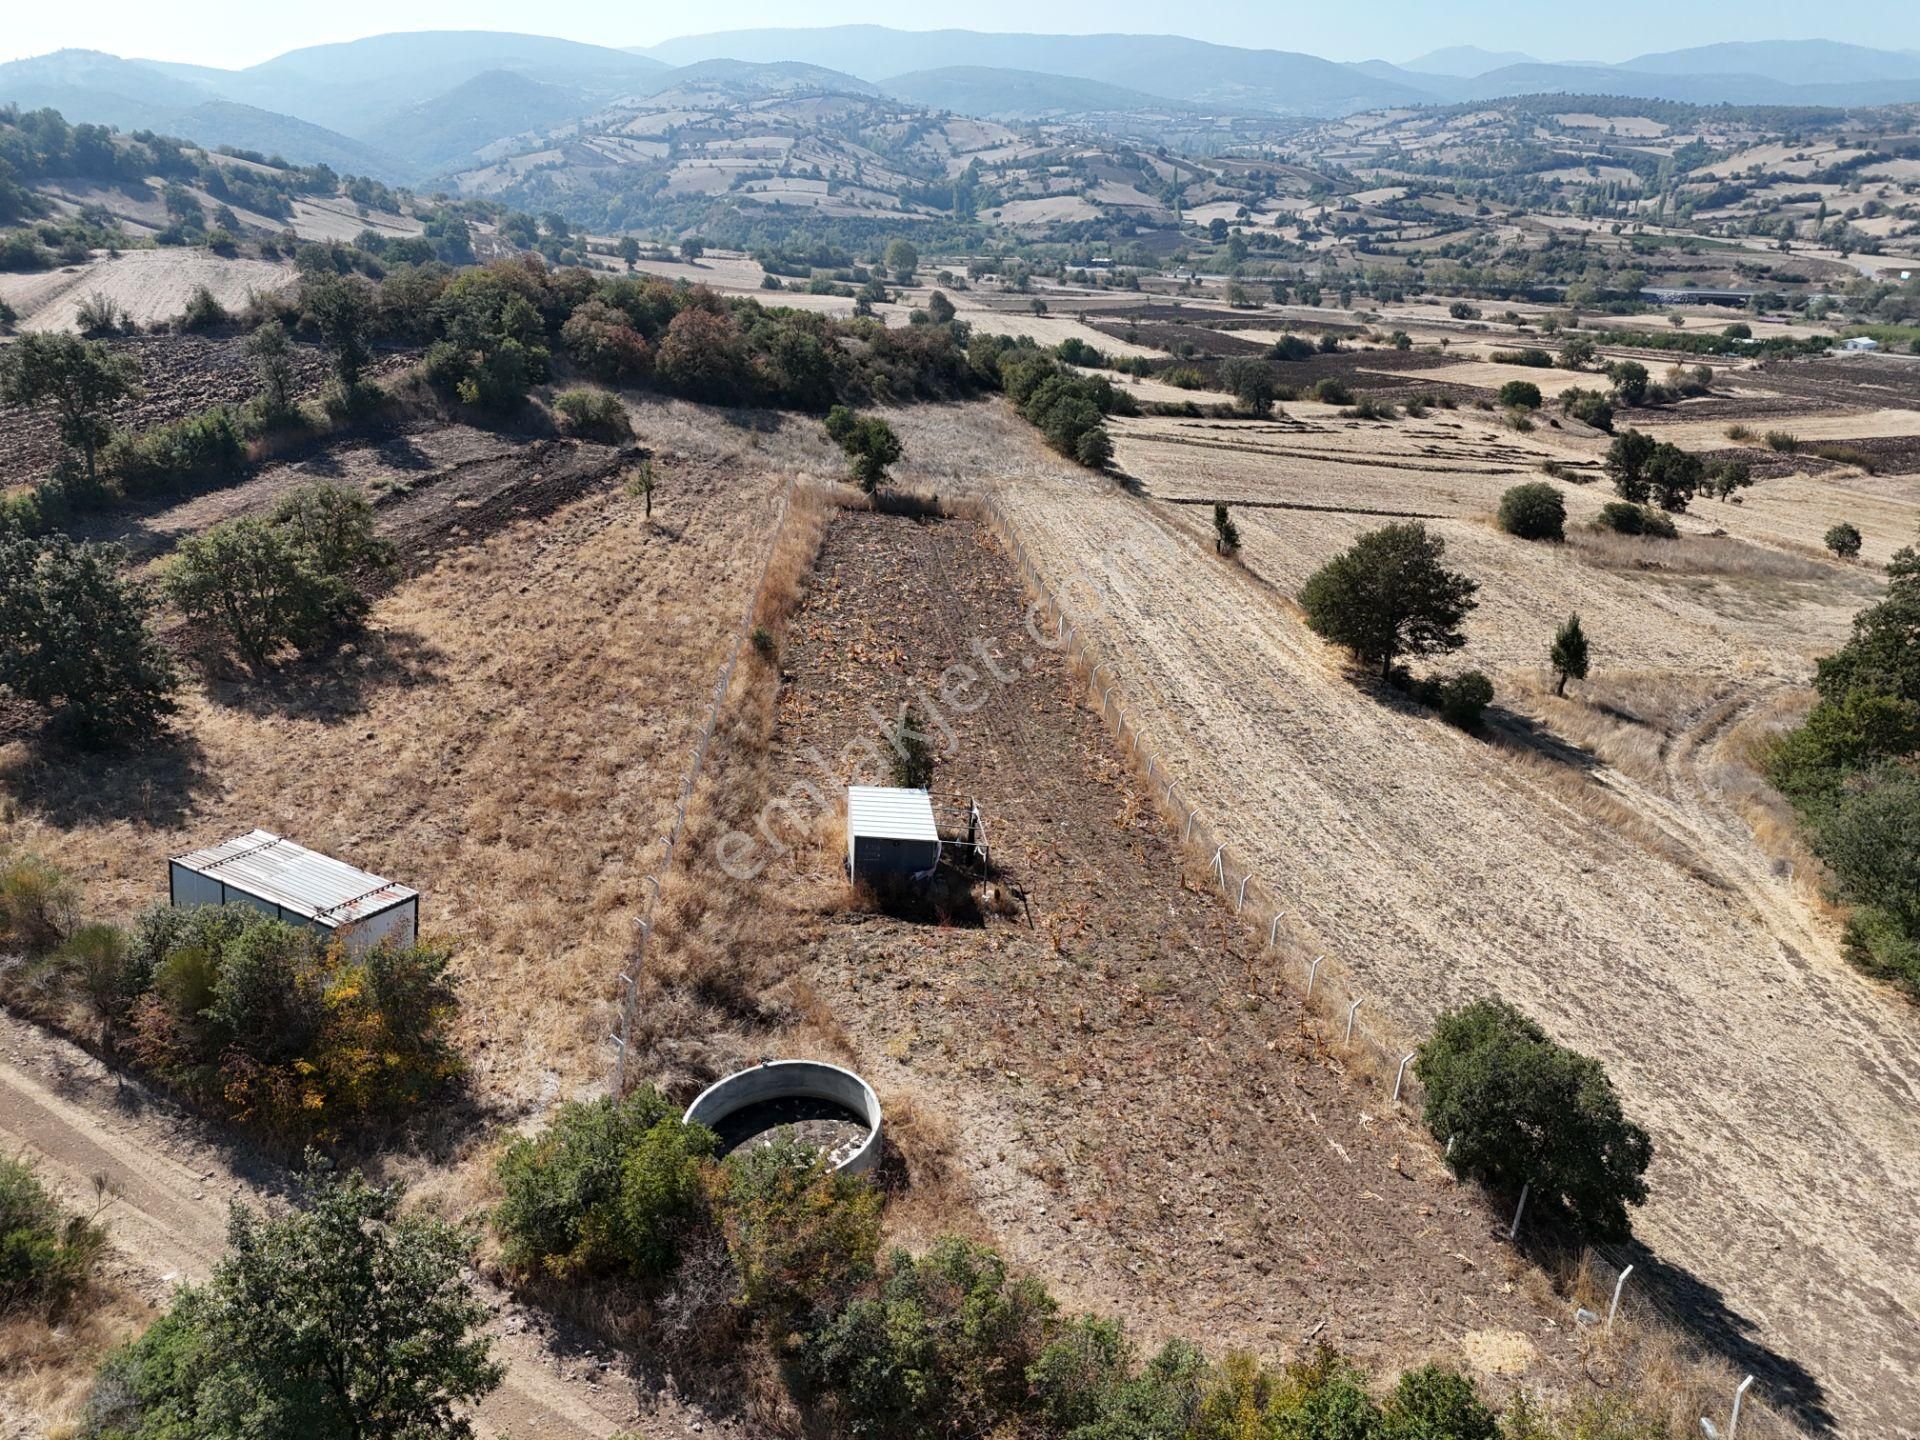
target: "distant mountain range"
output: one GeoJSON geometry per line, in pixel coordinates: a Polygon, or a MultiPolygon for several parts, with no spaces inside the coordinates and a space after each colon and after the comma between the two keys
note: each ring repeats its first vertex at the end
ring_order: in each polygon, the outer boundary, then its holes
{"type": "Polygon", "coordinates": [[[297,50],[239,71],[66,50],[0,66],[0,103],[56,107],[70,119],[171,132],[207,145],[232,145],[399,182],[433,180],[521,134],[549,133],[620,102],[678,87],[714,86],[770,94],[810,91],[891,97],[928,108],[1015,122],[1116,116],[1328,118],[1375,108],[1470,102],[1528,93],[1602,94],[1703,104],[1858,106],[1920,102],[1920,54],[1824,41],[1743,41],[1644,55],[1619,64],[1542,62],[1523,55],[1455,45],[1397,66],[1380,60],[1348,65],[1294,52],[1226,46],[1173,36],[996,34],[964,30],[914,31],[858,25],[740,31],[682,37],[646,49],[624,50],[532,35],[460,30],[393,34],[297,50]]]}

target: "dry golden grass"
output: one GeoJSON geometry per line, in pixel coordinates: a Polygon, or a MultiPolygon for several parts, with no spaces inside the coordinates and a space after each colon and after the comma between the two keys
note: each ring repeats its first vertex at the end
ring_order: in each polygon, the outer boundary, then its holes
{"type": "Polygon", "coordinates": [[[291,671],[267,687],[220,684],[185,697],[177,746],[87,765],[16,742],[0,751],[8,807],[0,839],[52,857],[85,885],[90,915],[121,920],[165,895],[166,858],[259,825],[421,889],[423,930],[455,938],[463,1000],[461,1040],[480,1091],[515,1105],[537,1105],[605,1077],[615,983],[646,896],[639,879],[657,863],[721,651],[737,625],[780,483],[762,467],[725,465],[690,456],[664,461],[651,524],[638,501],[612,489],[588,496],[543,521],[514,525],[401,585],[375,605],[366,636],[337,657],[291,671]]]}
{"type": "Polygon", "coordinates": [[[119,1274],[109,1272],[94,1279],[56,1320],[29,1313],[0,1319],[0,1432],[10,1437],[40,1436],[60,1440],[76,1432],[96,1369],[109,1351],[139,1335],[156,1317],[156,1309],[119,1274]]]}

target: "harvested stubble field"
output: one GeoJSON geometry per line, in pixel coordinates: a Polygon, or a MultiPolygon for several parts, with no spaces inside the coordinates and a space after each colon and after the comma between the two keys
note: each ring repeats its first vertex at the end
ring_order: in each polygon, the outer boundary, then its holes
{"type": "MultiPolygon", "coordinates": [[[[1838,566],[1825,583],[1788,565],[1788,581],[1767,576],[1767,605],[1711,603],[1723,585],[1754,581],[1723,556],[1696,606],[1669,574],[1581,566],[1490,535],[1465,568],[1514,556],[1490,574],[1470,643],[1542,668],[1550,628],[1575,604],[1601,604],[1607,631],[1593,625],[1597,682],[1564,711],[1540,697],[1541,675],[1504,685],[1499,702],[1522,712],[1491,745],[1365,688],[1304,625],[1289,599],[1298,578],[1361,526],[1313,518],[1283,535],[1247,508],[1245,564],[1223,564],[1210,552],[1206,510],[1136,495],[1057,460],[989,408],[908,436],[909,454],[941,447],[932,477],[948,488],[970,470],[997,491],[1023,541],[1121,672],[1126,704],[1239,859],[1282,895],[1295,955],[1326,951],[1343,961],[1377,1021],[1417,1036],[1446,1005],[1499,992],[1544,1021],[1560,1039],[1601,1058],[1657,1144],[1651,1202],[1637,1219],[1661,1291],[1808,1421],[1855,1434],[1908,1434],[1920,1409],[1920,1265],[1910,1224],[1920,1186],[1920,1046],[1910,1009],[1845,965],[1831,919],[1763,851],[1740,814],[1736,731],[1804,684],[1808,656],[1831,645],[1859,591],[1838,566]],[[1603,730],[1595,711],[1617,654],[1633,656],[1621,726],[1591,749],[1553,734],[1603,730]],[[1532,616],[1496,594],[1505,586],[1542,609],[1532,616]],[[1630,587],[1646,587],[1637,625],[1630,587]]],[[[1315,470],[1278,453],[1269,464],[1275,493],[1313,503],[1315,470]]],[[[1394,469],[1380,479],[1417,507],[1442,508],[1424,489],[1470,482],[1394,469]]],[[[1150,449],[1122,427],[1119,462],[1128,475],[1156,480],[1150,449]]],[[[1215,452],[1184,452],[1170,467],[1199,493],[1215,452]]]]}
{"type": "MultiPolygon", "coordinates": [[[[655,405],[635,415],[660,457],[652,523],[619,484],[616,452],[544,441],[430,470],[380,508],[381,528],[398,542],[404,577],[375,602],[366,633],[332,653],[287,665],[264,682],[242,681],[219,666],[185,696],[174,743],[132,757],[82,760],[17,736],[0,745],[1,845],[53,857],[85,885],[88,916],[121,920],[165,895],[166,858],[260,825],[421,889],[423,930],[456,939],[463,996],[461,1041],[480,1098],[515,1114],[605,1082],[614,985],[645,897],[639,880],[655,865],[721,650],[734,629],[785,471],[756,454],[759,435],[684,425],[678,406],[655,405]]],[[[226,492],[217,518],[270,504],[307,461],[226,492]]],[[[161,537],[176,531],[163,512],[143,524],[161,537]]],[[[476,442],[456,435],[445,449],[457,455],[476,442]]],[[[365,474],[347,446],[340,468],[365,474]]]]}
{"type": "Polygon", "coordinates": [[[73,329],[80,306],[95,294],[105,296],[142,327],[180,315],[197,289],[205,285],[223,306],[241,309],[255,292],[263,294],[291,286],[298,276],[291,264],[221,257],[205,250],[175,248],[124,251],[116,256],[100,256],[86,265],[33,275],[0,277],[0,299],[7,299],[20,315],[19,328],[34,331],[73,329]]]}
{"type": "Polygon", "coordinates": [[[1575,1382],[1580,1341],[1567,1309],[1498,1237],[1499,1225],[1472,1191],[1454,1185],[1408,1120],[1358,1089],[1287,988],[1264,976],[1259,945],[1189,876],[1182,857],[1057,652],[1026,630],[1026,601],[1005,552],[975,518],[919,519],[860,510],[836,516],[788,631],[772,774],[797,805],[773,826],[795,846],[765,871],[762,903],[792,911],[811,1038],[856,1067],[913,1123],[903,1147],[909,1184],[893,1220],[906,1239],[978,1224],[1073,1303],[1125,1316],[1130,1332],[1149,1343],[1175,1334],[1287,1356],[1326,1339],[1385,1373],[1430,1357],[1558,1391],[1575,1382]],[[887,783],[872,761],[850,760],[909,696],[937,696],[948,665],[974,666],[977,698],[942,711],[954,734],[934,789],[978,798],[1002,879],[1019,896],[1012,915],[928,925],[847,904],[834,812],[797,803],[808,785],[831,797],[842,782],[887,783]]]}

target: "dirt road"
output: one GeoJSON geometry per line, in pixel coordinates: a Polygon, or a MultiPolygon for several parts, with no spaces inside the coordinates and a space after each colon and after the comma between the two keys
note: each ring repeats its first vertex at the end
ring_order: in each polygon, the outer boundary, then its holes
{"type": "MultiPolygon", "coordinates": [[[[10,1015],[0,1012],[0,1145],[33,1156],[46,1177],[73,1198],[92,1194],[95,1177],[103,1177],[115,1198],[105,1217],[115,1247],[151,1278],[156,1299],[178,1283],[203,1281],[224,1249],[228,1203],[268,1206],[287,1188],[283,1171],[215,1140],[209,1128],[141,1084],[121,1078],[93,1057],[10,1015]]],[[[670,1403],[648,1396],[643,1410],[617,1359],[554,1335],[548,1321],[485,1284],[480,1293],[490,1309],[494,1354],[508,1366],[507,1380],[479,1409],[481,1434],[525,1440],[600,1440],[643,1425],[648,1436],[690,1435],[693,1426],[670,1403]]]]}

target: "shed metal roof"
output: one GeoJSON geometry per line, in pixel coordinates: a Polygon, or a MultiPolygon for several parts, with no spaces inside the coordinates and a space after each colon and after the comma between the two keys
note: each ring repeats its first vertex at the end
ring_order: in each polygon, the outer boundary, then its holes
{"type": "Polygon", "coordinates": [[[939,843],[939,836],[930,797],[927,791],[882,787],[850,786],[848,790],[848,824],[851,835],[939,843]]]}
{"type": "Polygon", "coordinates": [[[347,925],[418,896],[415,891],[306,848],[267,831],[258,829],[220,844],[172,859],[174,863],[329,927],[347,925]]]}

